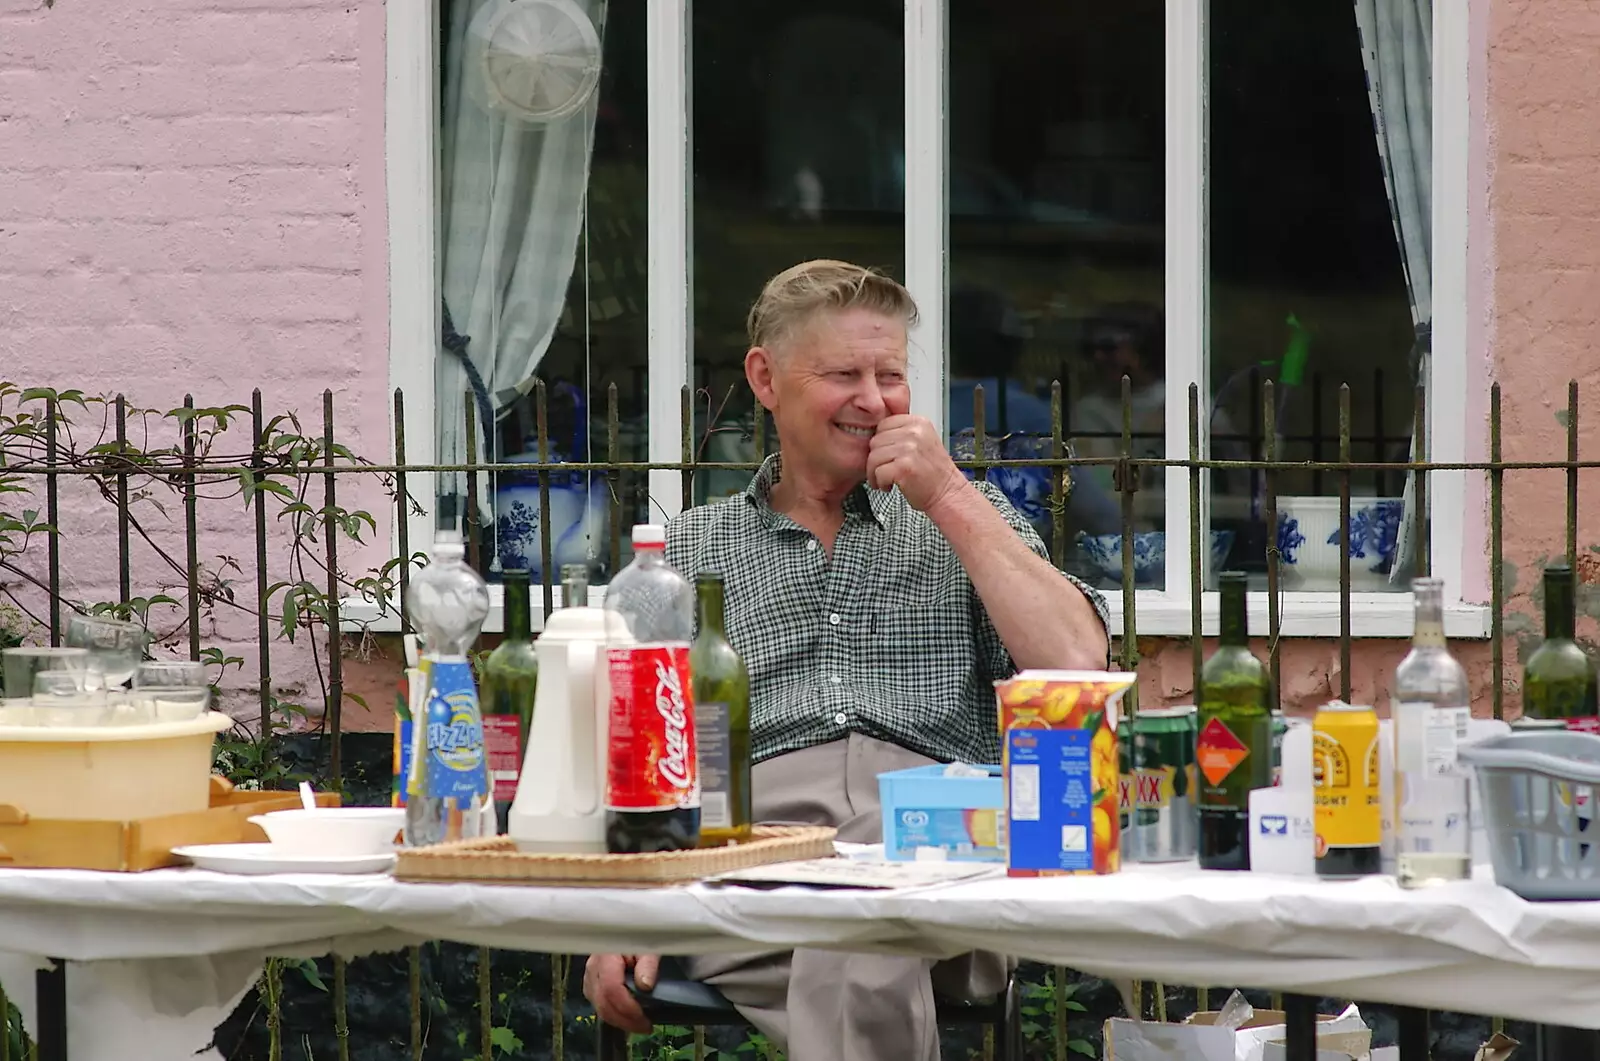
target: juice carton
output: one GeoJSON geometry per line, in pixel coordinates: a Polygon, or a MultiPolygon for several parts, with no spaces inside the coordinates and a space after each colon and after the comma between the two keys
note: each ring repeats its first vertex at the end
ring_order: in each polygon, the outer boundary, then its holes
{"type": "Polygon", "coordinates": [[[995,683],[1003,748],[1006,800],[1005,823],[1009,876],[1042,876],[1113,873],[1120,867],[1120,847],[1118,806],[1120,774],[1116,731],[1120,701],[1137,679],[1133,673],[1029,670],[995,683]]]}

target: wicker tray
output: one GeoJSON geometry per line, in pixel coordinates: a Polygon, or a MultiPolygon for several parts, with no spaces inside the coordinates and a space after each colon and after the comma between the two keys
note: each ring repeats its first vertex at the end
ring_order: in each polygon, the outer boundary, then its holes
{"type": "Polygon", "coordinates": [[[829,827],[799,826],[755,826],[751,841],[731,846],[637,855],[523,853],[507,835],[400,850],[393,875],[409,881],[498,883],[550,886],[640,887],[687,883],[750,866],[831,856],[836,829],[829,827]]]}

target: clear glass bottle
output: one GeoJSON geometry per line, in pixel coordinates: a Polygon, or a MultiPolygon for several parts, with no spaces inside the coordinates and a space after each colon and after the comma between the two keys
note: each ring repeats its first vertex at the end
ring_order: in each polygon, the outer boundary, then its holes
{"type": "Polygon", "coordinates": [[[1457,759],[1457,745],[1466,739],[1470,715],[1468,682],[1464,669],[1448,650],[1443,627],[1442,581],[1431,577],[1413,580],[1415,616],[1412,649],[1396,668],[1391,714],[1394,731],[1394,833],[1398,883],[1412,889],[1470,877],[1471,870],[1470,777],[1457,759]]]}
{"type": "Polygon", "coordinates": [[[486,582],[465,563],[463,538],[457,530],[438,531],[428,564],[412,578],[406,598],[412,622],[424,639],[422,667],[427,683],[426,709],[413,726],[413,758],[406,805],[405,843],[412,847],[480,836],[489,787],[481,711],[473,667],[466,654],[478,635],[490,609],[486,582]]]}

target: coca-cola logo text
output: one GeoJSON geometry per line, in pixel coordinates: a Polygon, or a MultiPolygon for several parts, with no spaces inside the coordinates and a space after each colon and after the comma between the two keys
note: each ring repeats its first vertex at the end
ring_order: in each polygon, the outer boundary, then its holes
{"type": "Polygon", "coordinates": [[[656,677],[655,708],[664,721],[665,754],[658,760],[658,771],[665,780],[677,789],[687,790],[693,782],[687,709],[680,677],[670,661],[658,658],[655,662],[656,677]]]}

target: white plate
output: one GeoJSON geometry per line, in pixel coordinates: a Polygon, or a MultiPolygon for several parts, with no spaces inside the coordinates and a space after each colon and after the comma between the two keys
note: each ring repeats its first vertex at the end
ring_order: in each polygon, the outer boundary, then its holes
{"type": "Polygon", "coordinates": [[[300,856],[289,854],[269,843],[236,843],[180,846],[172,849],[173,854],[191,861],[197,868],[225,873],[256,875],[287,873],[320,873],[353,874],[383,872],[391,868],[397,859],[394,853],[353,856],[300,856]]]}

